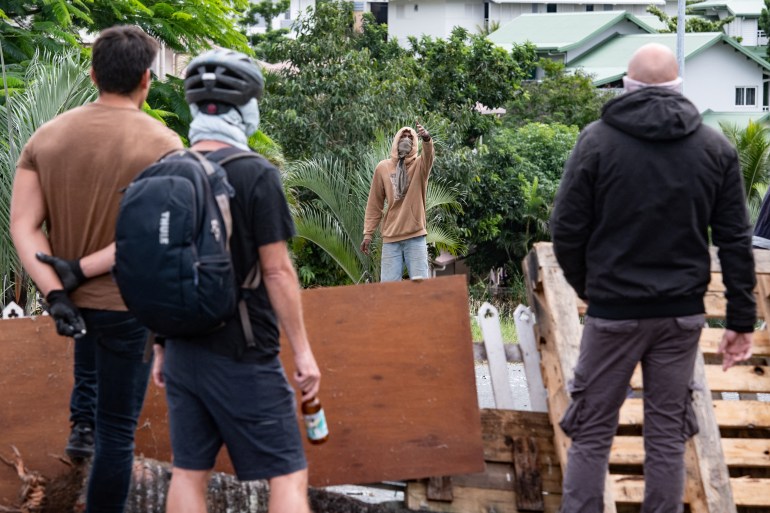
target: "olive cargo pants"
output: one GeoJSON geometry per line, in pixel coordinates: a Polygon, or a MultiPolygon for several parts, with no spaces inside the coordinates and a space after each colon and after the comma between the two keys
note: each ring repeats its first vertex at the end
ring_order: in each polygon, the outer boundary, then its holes
{"type": "Polygon", "coordinates": [[[681,513],[684,482],[684,449],[686,440],[698,431],[691,399],[691,383],[700,334],[704,323],[704,316],[699,314],[684,317],[614,320],[586,317],[575,376],[570,388],[573,400],[560,423],[561,428],[572,440],[564,479],[561,513],[602,513],[604,488],[611,445],[617,429],[619,410],[626,398],[630,379],[638,362],[642,363],[644,408],[645,495],[641,513],[681,513]]]}

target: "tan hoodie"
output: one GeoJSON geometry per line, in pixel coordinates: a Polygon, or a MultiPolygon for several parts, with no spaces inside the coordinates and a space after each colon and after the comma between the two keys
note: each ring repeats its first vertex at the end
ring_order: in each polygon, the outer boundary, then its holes
{"type": "Polygon", "coordinates": [[[395,242],[427,234],[425,209],[428,179],[434,159],[433,139],[422,142],[422,154],[417,156],[418,138],[415,130],[410,127],[402,127],[393,139],[389,159],[383,160],[376,166],[369,193],[364,222],[364,240],[370,239],[382,220],[381,232],[384,243],[395,242]],[[398,144],[403,130],[410,130],[412,137],[412,148],[405,158],[404,162],[407,172],[409,183],[407,191],[401,199],[395,200],[397,164],[398,160],[398,144]],[[383,214],[385,200],[387,200],[388,210],[383,214]]]}

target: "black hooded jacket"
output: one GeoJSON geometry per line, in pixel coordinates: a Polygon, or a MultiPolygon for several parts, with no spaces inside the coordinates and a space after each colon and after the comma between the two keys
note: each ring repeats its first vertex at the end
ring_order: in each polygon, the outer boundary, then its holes
{"type": "Polygon", "coordinates": [[[601,119],[584,128],[567,163],[550,221],[555,254],[567,280],[582,298],[589,300],[588,315],[610,319],[622,319],[682,316],[705,312],[703,298],[710,279],[709,226],[713,243],[717,247],[726,288],[728,328],[741,332],[752,331],[756,316],[753,292],[755,281],[751,237],[742,178],[736,151],[720,133],[702,124],[696,107],[682,95],[662,88],[649,87],[617,97],[604,106],[601,119]]]}

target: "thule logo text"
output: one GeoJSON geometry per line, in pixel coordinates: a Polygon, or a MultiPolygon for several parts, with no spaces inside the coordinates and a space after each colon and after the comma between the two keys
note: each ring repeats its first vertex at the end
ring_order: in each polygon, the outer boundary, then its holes
{"type": "Polygon", "coordinates": [[[170,223],[170,211],[166,211],[161,213],[160,217],[159,230],[159,243],[162,245],[167,245],[171,242],[169,241],[170,223]]]}

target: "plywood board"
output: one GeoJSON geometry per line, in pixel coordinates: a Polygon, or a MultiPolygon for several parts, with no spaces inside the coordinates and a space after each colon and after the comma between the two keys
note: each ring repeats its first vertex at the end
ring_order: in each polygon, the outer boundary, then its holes
{"type": "MultiPolygon", "coordinates": [[[[306,444],[311,484],[317,486],[375,482],[478,472],[484,469],[480,413],[477,400],[465,277],[453,276],[415,282],[384,283],[303,290],[302,297],[306,325],[313,350],[323,375],[320,395],[330,429],[329,441],[319,447],[306,444]]],[[[152,426],[138,432],[137,448],[149,456],[167,459],[170,455],[162,394],[155,395],[151,389],[145,412],[152,426]]],[[[288,374],[293,370],[291,352],[284,342],[282,357],[288,374]]],[[[222,454],[217,466],[225,471],[230,466],[222,454]]]]}
{"type": "MultiPolygon", "coordinates": [[[[301,294],[310,341],[323,374],[321,395],[331,433],[328,443],[320,446],[307,446],[311,485],[350,484],[479,472],[484,468],[480,413],[477,402],[466,285],[462,275],[415,282],[388,283],[306,290],[301,294]]],[[[62,454],[69,428],[68,408],[72,379],[72,341],[57,336],[50,318],[42,317],[0,322],[0,386],[4,392],[0,401],[0,455],[11,456],[10,444],[17,445],[29,468],[51,476],[67,468],[55,457],[62,454]]],[[[137,432],[137,453],[166,461],[171,460],[164,393],[151,384],[137,432]]],[[[14,501],[20,487],[13,470],[0,464],[0,505],[14,501]]],[[[289,374],[293,369],[290,348],[284,347],[283,358],[289,374]]],[[[218,471],[231,469],[224,451],[217,464],[218,471]]]]}
{"type": "MultiPolygon", "coordinates": [[[[58,458],[62,456],[69,432],[69,400],[73,379],[72,363],[73,340],[57,336],[52,320],[46,316],[34,318],[0,320],[0,423],[0,453],[6,460],[12,460],[12,445],[18,447],[25,465],[31,470],[45,471],[46,475],[52,477],[69,469],[58,458]]],[[[14,504],[22,485],[14,469],[0,462],[0,505],[14,504]]]]}

